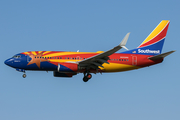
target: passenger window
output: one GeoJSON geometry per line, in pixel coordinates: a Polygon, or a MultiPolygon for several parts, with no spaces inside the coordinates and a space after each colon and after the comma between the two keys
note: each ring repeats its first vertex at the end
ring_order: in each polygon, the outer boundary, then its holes
{"type": "Polygon", "coordinates": [[[126,59],[123,60],[126,61],[126,59]]]}

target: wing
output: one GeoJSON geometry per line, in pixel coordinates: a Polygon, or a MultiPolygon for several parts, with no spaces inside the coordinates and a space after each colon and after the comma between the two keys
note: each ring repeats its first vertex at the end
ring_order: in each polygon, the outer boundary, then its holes
{"type": "Polygon", "coordinates": [[[112,55],[114,53],[122,48],[126,48],[125,46],[127,42],[128,38],[130,34],[131,33],[127,33],[123,40],[122,41],[119,45],[107,51],[91,57],[84,60],[78,62],[79,66],[82,67],[86,67],[88,69],[92,68],[93,69],[98,69],[100,65],[100,67],[104,67],[102,65],[103,63],[107,63],[110,64],[106,61],[110,58],[108,56],[112,55]]]}

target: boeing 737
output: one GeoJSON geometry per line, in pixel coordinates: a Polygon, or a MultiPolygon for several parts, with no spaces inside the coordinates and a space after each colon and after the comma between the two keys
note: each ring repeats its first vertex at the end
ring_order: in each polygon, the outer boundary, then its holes
{"type": "Polygon", "coordinates": [[[103,51],[91,52],[82,52],[76,51],[78,52],[55,51],[35,51],[23,52],[15,55],[11,58],[7,59],[4,63],[9,66],[15,68],[17,71],[24,72],[23,77],[24,78],[26,77],[25,70],[44,71],[53,71],[54,77],[71,77],[80,73],[84,73],[83,81],[86,82],[93,77],[91,73],[97,74],[96,73],[119,72],[137,69],[157,64],[163,62],[163,58],[176,51],[171,51],[161,54],[166,35],[170,21],[168,20],[162,20],[158,25],[142,43],[136,49],[128,50],[125,46],[127,41],[130,34],[128,32],[120,44],[109,50],[104,52],[103,51]],[[122,48],[126,49],[127,51],[119,53],[115,53],[122,48]]]}

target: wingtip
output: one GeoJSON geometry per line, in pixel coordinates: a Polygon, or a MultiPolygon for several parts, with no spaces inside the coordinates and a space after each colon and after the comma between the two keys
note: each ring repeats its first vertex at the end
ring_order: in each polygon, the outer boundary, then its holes
{"type": "Polygon", "coordinates": [[[121,46],[125,46],[129,37],[130,33],[131,32],[127,33],[125,37],[124,37],[122,41],[119,45],[121,46]]]}

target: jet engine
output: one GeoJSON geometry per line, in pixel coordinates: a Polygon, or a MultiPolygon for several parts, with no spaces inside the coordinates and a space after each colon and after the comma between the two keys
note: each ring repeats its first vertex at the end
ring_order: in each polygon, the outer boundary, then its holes
{"type": "Polygon", "coordinates": [[[75,74],[78,70],[78,64],[72,63],[62,63],[58,64],[58,66],[57,71],[61,73],[74,73],[75,71],[75,74]]]}
{"type": "Polygon", "coordinates": [[[73,77],[71,76],[78,74],[76,73],[63,73],[54,71],[53,73],[54,77],[73,77]]]}

